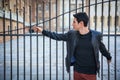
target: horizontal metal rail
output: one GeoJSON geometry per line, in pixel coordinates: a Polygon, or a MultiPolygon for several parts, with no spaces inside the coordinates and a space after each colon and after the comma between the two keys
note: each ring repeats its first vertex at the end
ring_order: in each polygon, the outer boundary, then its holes
{"type": "MultiPolygon", "coordinates": [[[[42,34],[0,34],[0,36],[31,36],[29,35],[36,36],[42,36],[42,34]]],[[[107,35],[112,36],[120,36],[120,34],[103,34],[103,36],[109,36],[107,35]]]]}

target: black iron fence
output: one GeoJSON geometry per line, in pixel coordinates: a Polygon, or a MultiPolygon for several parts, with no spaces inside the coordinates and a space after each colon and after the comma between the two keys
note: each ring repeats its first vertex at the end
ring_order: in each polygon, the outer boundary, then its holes
{"type": "MultiPolygon", "coordinates": [[[[72,21],[72,18],[71,20],[73,14],[81,11],[82,12],[87,12],[91,21],[94,21],[90,23],[89,24],[90,29],[91,28],[102,32],[104,36],[103,40],[106,45],[106,46],[111,53],[112,57],[112,62],[109,66],[105,61],[106,61],[103,56],[99,56],[101,57],[100,62],[101,60],[101,70],[100,72],[101,76],[97,79],[100,80],[118,80],[120,79],[119,74],[120,76],[120,65],[118,64],[119,56],[120,56],[119,51],[119,47],[120,43],[118,39],[120,38],[120,28],[119,21],[120,14],[118,9],[119,7],[120,1],[116,0],[58,0],[40,1],[42,6],[40,10],[42,10],[41,13],[42,17],[38,17],[39,15],[39,5],[38,0],[36,0],[36,18],[35,16],[36,22],[37,23],[33,24],[32,17],[32,6],[33,5],[29,6],[29,25],[26,26],[26,22],[25,17],[27,17],[25,12],[26,8],[24,6],[23,9],[23,20],[22,24],[23,26],[21,29],[19,26],[19,11],[17,7],[16,10],[16,28],[13,29],[13,17],[11,9],[9,11],[9,18],[10,19],[6,18],[6,10],[2,10],[2,19],[3,25],[1,29],[2,29],[0,33],[0,38],[2,39],[0,45],[0,80],[34,80],[32,79],[39,80],[73,80],[73,72],[72,67],[69,75],[65,70],[65,64],[64,66],[65,61],[64,61],[66,53],[66,43],[64,42],[58,42],[46,37],[39,33],[30,33],[28,32],[31,27],[35,25],[38,26],[47,26],[48,24],[48,27],[42,27],[51,31],[51,30],[56,32],[59,33],[64,33],[69,30],[72,29],[71,25],[72,21]],[[6,29],[6,20],[9,20],[9,25],[8,29],[6,29]],[[47,13],[48,14],[48,18],[46,20],[46,14],[47,13]],[[110,19],[111,15],[113,16],[112,20],[110,19]],[[46,11],[46,7],[48,10],[46,13],[46,11]],[[100,21],[98,18],[100,15],[100,21]],[[107,19],[106,17],[105,19],[106,15],[107,13],[107,19]],[[47,4],[47,8],[46,6],[46,2],[47,4]],[[112,27],[111,23],[113,23],[112,27]],[[55,6],[52,5],[54,4],[55,6]],[[54,12],[53,10],[54,7],[54,12]]],[[[17,0],[16,0],[16,4],[17,4],[17,0]]]]}

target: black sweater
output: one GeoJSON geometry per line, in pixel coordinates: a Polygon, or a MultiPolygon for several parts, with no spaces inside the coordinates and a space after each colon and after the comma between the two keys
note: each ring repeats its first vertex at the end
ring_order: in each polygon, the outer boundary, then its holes
{"type": "Polygon", "coordinates": [[[93,47],[91,41],[91,32],[88,33],[84,35],[81,35],[78,31],[78,37],[77,44],[75,50],[75,56],[74,54],[76,61],[74,65],[74,70],[80,73],[91,74],[96,74],[95,59],[93,47]]]}

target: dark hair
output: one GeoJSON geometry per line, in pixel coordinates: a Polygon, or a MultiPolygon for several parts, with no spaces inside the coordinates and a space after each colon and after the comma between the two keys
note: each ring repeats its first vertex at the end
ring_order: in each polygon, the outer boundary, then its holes
{"type": "Polygon", "coordinates": [[[89,18],[85,12],[79,12],[81,13],[77,13],[73,15],[77,20],[78,24],[81,20],[82,21],[84,22],[84,26],[88,26],[87,25],[89,21],[89,18]]]}

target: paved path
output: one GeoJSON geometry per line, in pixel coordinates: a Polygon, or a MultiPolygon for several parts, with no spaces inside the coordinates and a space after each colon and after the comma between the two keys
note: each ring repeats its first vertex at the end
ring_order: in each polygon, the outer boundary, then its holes
{"type": "MultiPolygon", "coordinates": [[[[50,74],[50,47],[49,38],[45,37],[45,43],[43,43],[43,38],[44,37],[40,36],[38,38],[38,43],[36,42],[36,38],[35,36],[31,38],[32,43],[31,44],[30,41],[30,37],[28,36],[26,37],[25,38],[25,66],[26,80],[30,80],[30,65],[31,63],[32,61],[32,78],[33,80],[37,80],[37,74],[36,76],[37,70],[37,44],[38,44],[38,64],[39,80],[43,80],[43,44],[45,45],[44,51],[45,59],[44,57],[45,63],[45,68],[44,66],[45,72],[45,80],[49,80],[50,74]],[[30,52],[32,53],[31,60],[31,62],[30,63],[30,52]],[[30,49],[30,43],[32,46],[30,49]]],[[[19,80],[23,80],[24,72],[24,38],[22,37],[20,37],[18,41],[19,41],[19,45],[18,47],[17,44],[17,40],[12,40],[12,48],[10,46],[10,41],[6,42],[6,49],[5,47],[6,55],[5,53],[6,59],[6,80],[10,80],[11,61],[11,52],[10,54],[11,48],[12,50],[12,76],[13,80],[17,80],[17,70],[18,66],[17,63],[19,62],[19,80]],[[17,60],[19,57],[19,61],[17,61],[17,60]],[[19,49],[18,51],[17,46],[19,49]],[[17,55],[18,53],[19,55],[19,56],[17,55]]],[[[56,54],[56,42],[55,40],[51,40],[51,59],[51,76],[52,80],[56,80],[56,65],[59,67],[57,68],[58,72],[58,80],[63,80],[62,77],[63,69],[64,69],[64,77],[65,80],[69,80],[69,74],[66,73],[65,68],[64,68],[62,63],[64,59],[63,58],[63,46],[62,41],[60,41],[58,42],[57,51],[58,54],[56,54]],[[58,55],[58,56],[56,59],[56,55],[58,55]],[[56,64],[57,63],[58,63],[58,65],[56,64]],[[56,61],[57,59],[57,62],[56,61]]],[[[114,61],[115,57],[114,46],[115,46],[114,41],[114,37],[110,37],[110,48],[109,46],[110,52],[111,52],[113,57],[112,59],[112,63],[110,65],[110,80],[114,80],[114,61]]],[[[120,62],[117,61],[120,61],[120,46],[120,37],[117,37],[117,42],[116,47],[117,52],[116,56],[117,70],[117,80],[120,80],[120,62]]],[[[4,44],[0,44],[0,80],[3,80],[4,78],[4,73],[3,75],[4,69],[4,44]]],[[[107,58],[103,58],[103,80],[109,80],[107,79],[108,77],[107,73],[108,69],[106,59],[107,58]]],[[[103,37],[105,38],[103,39],[106,46],[107,48],[108,43],[108,39],[107,37],[103,37]]],[[[64,57],[66,54],[66,46],[64,42],[64,54],[65,52],[64,57]]],[[[101,78],[98,78],[98,80],[101,80],[101,78]]],[[[71,79],[73,78],[71,74],[71,79]]],[[[72,72],[72,69],[71,70],[72,72]]]]}

